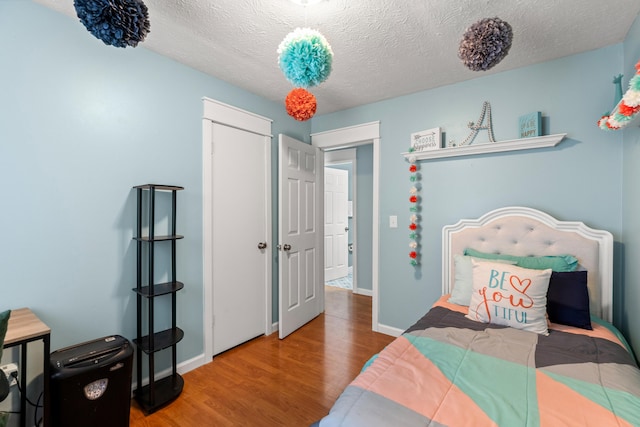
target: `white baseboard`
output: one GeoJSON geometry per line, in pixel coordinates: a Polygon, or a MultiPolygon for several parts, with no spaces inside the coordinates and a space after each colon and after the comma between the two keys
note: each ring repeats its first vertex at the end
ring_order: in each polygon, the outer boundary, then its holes
{"type": "MultiPolygon", "coordinates": [[[[203,365],[207,363],[205,359],[204,353],[203,353],[193,358],[183,362],[177,365],[177,369],[178,373],[182,375],[203,365]]],[[[163,378],[171,374],[173,369],[169,368],[155,373],[155,378],[163,378]]],[[[132,377],[132,393],[137,387],[135,378],[135,374],[133,379],[132,377]]],[[[149,381],[148,376],[142,379],[143,386],[148,385],[149,381]]]]}
{"type": "MultiPolygon", "coordinates": [[[[193,358],[183,362],[177,365],[177,369],[180,374],[183,374],[195,369],[209,362],[205,360],[204,352],[203,353],[193,358]]],[[[167,370],[168,374],[171,370],[167,370]]]]}
{"type": "Polygon", "coordinates": [[[368,296],[372,297],[373,295],[373,291],[369,289],[365,289],[359,288],[353,291],[354,293],[366,296],[368,296]]]}
{"type": "Polygon", "coordinates": [[[377,332],[396,337],[400,336],[404,331],[403,329],[400,329],[393,327],[385,325],[379,323],[378,325],[377,332]]]}

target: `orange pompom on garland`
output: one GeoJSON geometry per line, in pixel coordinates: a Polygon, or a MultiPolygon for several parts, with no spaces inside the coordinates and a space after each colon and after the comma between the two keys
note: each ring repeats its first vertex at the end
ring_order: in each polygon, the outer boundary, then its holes
{"type": "Polygon", "coordinates": [[[317,104],[315,96],[313,94],[302,88],[296,88],[289,92],[286,98],[285,103],[287,113],[296,120],[301,121],[307,120],[313,117],[316,111],[317,104]]]}

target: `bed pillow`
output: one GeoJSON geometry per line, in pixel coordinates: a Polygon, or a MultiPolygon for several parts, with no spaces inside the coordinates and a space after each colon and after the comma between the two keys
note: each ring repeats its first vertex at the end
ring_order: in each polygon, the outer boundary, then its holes
{"type": "Polygon", "coordinates": [[[516,261],[506,260],[494,260],[494,261],[456,254],[454,255],[455,277],[454,285],[448,302],[464,306],[468,306],[471,299],[472,289],[472,259],[479,262],[495,262],[513,265],[515,265],[516,261]]]}
{"type": "Polygon", "coordinates": [[[467,317],[471,320],[508,326],[545,335],[548,335],[546,312],[546,297],[552,269],[541,270],[531,269],[491,262],[477,262],[472,260],[473,270],[473,289],[467,317]]]}
{"type": "Polygon", "coordinates": [[[499,259],[505,259],[515,261],[517,265],[524,268],[545,270],[543,269],[551,269],[554,271],[564,272],[575,271],[578,265],[578,260],[574,257],[570,255],[546,256],[517,256],[506,254],[496,254],[484,253],[467,247],[464,254],[475,257],[480,258],[496,260],[499,259]]]}
{"type": "Polygon", "coordinates": [[[587,271],[577,271],[573,272],[553,272],[551,276],[547,297],[547,311],[550,322],[567,325],[589,330],[592,330],[589,302],[589,296],[587,284],[587,271]]]}

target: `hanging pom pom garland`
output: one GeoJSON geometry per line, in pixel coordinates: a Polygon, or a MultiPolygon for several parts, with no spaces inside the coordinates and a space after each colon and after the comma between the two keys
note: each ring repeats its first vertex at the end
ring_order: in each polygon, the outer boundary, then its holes
{"type": "MultiPolygon", "coordinates": [[[[419,181],[420,179],[419,168],[417,164],[415,155],[410,155],[408,158],[409,163],[410,181],[413,184],[409,191],[410,213],[410,223],[409,227],[410,233],[409,235],[410,241],[409,245],[410,249],[409,256],[411,265],[416,266],[419,264],[419,244],[418,242],[420,238],[419,231],[419,213],[420,209],[419,205],[420,201],[419,192],[419,181]]],[[[408,152],[413,152],[414,150],[412,146],[408,152]]]]}
{"type": "Polygon", "coordinates": [[[496,65],[507,56],[511,45],[513,36],[512,27],[506,22],[496,17],[483,19],[474,24],[466,30],[460,43],[458,55],[463,62],[465,66],[474,71],[486,71],[496,65]]]}
{"type": "Polygon", "coordinates": [[[306,88],[318,85],[327,79],[332,70],[333,53],[331,48],[324,36],[317,31],[307,28],[298,28],[286,36],[277,49],[278,57],[278,63],[287,80],[291,82],[295,87],[306,88]]]}
{"type": "Polygon", "coordinates": [[[286,111],[290,116],[299,121],[304,121],[310,119],[315,114],[317,105],[315,96],[313,94],[302,88],[296,88],[289,92],[285,101],[286,111]]]}
{"type": "Polygon", "coordinates": [[[599,129],[608,130],[618,130],[628,125],[640,112],[640,60],[636,65],[636,75],[629,81],[629,87],[627,91],[611,113],[603,115],[598,122],[599,129]]]}
{"type": "Polygon", "coordinates": [[[90,33],[108,45],[124,48],[128,46],[136,47],[139,42],[143,41],[150,30],[147,6],[140,0],[74,0],[74,5],[78,18],[90,33]]]}
{"type": "Polygon", "coordinates": [[[305,89],[318,85],[327,79],[332,69],[333,53],[330,46],[322,34],[317,31],[307,28],[298,28],[286,36],[277,49],[278,55],[278,63],[286,79],[297,87],[286,96],[285,105],[287,113],[296,120],[303,121],[310,119],[316,112],[317,104],[315,96],[305,89]]]}

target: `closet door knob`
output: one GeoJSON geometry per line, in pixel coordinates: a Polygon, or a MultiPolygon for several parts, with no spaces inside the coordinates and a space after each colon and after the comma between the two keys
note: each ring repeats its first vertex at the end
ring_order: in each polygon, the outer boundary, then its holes
{"type": "Polygon", "coordinates": [[[291,248],[291,245],[287,244],[284,244],[283,249],[284,251],[288,251],[291,250],[292,246],[291,248]]]}
{"type": "Polygon", "coordinates": [[[258,249],[262,250],[267,248],[267,243],[265,242],[261,242],[259,243],[258,244],[258,249]]]}

